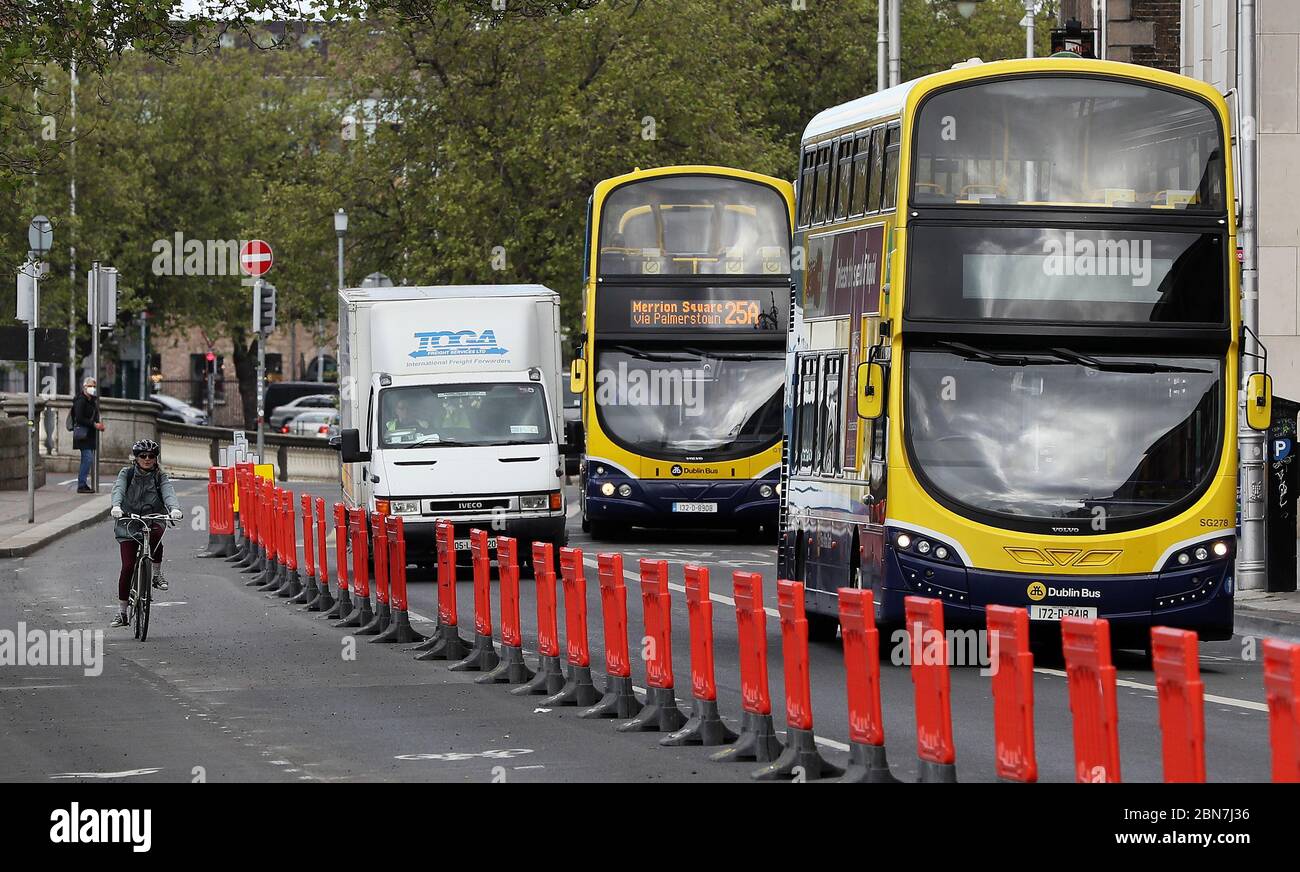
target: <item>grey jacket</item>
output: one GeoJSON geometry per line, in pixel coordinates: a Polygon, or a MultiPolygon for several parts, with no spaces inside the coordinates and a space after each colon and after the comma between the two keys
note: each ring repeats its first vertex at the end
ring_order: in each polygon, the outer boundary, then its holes
{"type": "MultiPolygon", "coordinates": [[[[112,489],[111,506],[120,506],[125,516],[135,514],[139,515],[164,513],[181,507],[169,478],[162,468],[146,471],[136,467],[128,490],[126,481],[132,466],[125,466],[119,473],[112,489]]],[[[131,529],[124,518],[114,522],[114,537],[119,541],[131,539],[131,529]]]]}

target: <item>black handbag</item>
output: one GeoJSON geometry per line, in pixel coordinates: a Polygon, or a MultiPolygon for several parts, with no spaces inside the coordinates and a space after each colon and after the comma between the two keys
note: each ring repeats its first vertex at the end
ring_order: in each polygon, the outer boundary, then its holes
{"type": "Polygon", "coordinates": [[[70,408],[65,420],[65,429],[68,431],[75,431],[76,426],[71,408],[70,408]]]}

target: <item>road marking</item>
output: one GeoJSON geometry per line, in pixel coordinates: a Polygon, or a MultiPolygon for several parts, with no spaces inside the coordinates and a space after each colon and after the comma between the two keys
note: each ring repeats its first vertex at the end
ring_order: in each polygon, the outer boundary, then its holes
{"type": "MultiPolygon", "coordinates": [[[[1252,701],[1220,696],[1206,693],[1202,698],[1207,702],[1231,706],[1255,711],[1268,712],[1267,704],[1252,701]]],[[[1155,692],[1159,690],[1156,686],[1124,679],[1116,678],[1116,686],[1155,692]]],[[[1039,673],[1065,678],[1069,677],[1065,671],[1047,668],[1038,667],[1033,670],[1039,673]]]]}
{"type": "MultiPolygon", "coordinates": [[[[734,599],[711,591],[710,596],[711,600],[718,603],[728,605],[734,608],[736,604],[734,599]]],[[[598,570],[598,562],[584,554],[584,565],[598,570]]],[[[765,606],[764,611],[768,616],[779,619],[780,615],[777,609],[765,606]]],[[[686,587],[670,582],[668,588],[677,592],[686,593],[686,587]]],[[[678,560],[669,560],[670,563],[684,564],[692,561],[678,560]]]]}
{"type": "Polygon", "coordinates": [[[127,770],[116,772],[73,772],[54,774],[48,777],[52,779],[72,779],[76,778],[109,779],[131,777],[154,774],[161,771],[161,767],[153,767],[127,770]]]}
{"type": "Polygon", "coordinates": [[[50,685],[36,685],[14,686],[0,686],[0,691],[42,690],[45,689],[56,689],[72,687],[72,685],[64,684],[52,684],[50,685]]]}

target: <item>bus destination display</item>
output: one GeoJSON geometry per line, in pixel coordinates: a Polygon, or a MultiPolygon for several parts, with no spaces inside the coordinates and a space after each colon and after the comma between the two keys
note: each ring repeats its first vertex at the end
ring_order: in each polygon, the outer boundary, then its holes
{"type": "Polygon", "coordinates": [[[636,329],[656,329],[671,328],[694,329],[762,329],[765,315],[758,299],[637,299],[630,300],[629,324],[636,329]]]}

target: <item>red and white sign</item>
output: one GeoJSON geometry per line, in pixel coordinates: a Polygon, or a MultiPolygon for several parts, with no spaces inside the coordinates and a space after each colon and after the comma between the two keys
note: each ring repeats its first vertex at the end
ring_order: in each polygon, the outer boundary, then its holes
{"type": "Polygon", "coordinates": [[[243,243],[240,250],[240,268],[243,273],[252,277],[260,277],[271,270],[273,262],[273,253],[270,245],[259,239],[254,239],[243,243]]]}

